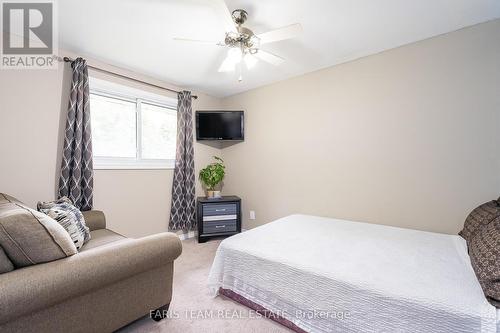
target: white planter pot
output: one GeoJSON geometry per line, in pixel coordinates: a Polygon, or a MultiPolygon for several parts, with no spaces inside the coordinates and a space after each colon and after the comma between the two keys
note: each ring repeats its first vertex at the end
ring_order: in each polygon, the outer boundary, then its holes
{"type": "Polygon", "coordinates": [[[207,190],[207,198],[211,199],[215,199],[223,197],[221,195],[221,191],[213,190],[207,190]]]}

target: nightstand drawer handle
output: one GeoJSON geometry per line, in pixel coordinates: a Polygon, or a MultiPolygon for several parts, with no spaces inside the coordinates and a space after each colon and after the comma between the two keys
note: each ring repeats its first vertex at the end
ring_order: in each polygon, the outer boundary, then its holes
{"type": "Polygon", "coordinates": [[[217,228],[225,228],[225,225],[216,225],[218,226],[214,226],[217,228]]]}
{"type": "Polygon", "coordinates": [[[226,211],[226,209],[215,209],[216,212],[219,212],[226,211]]]}

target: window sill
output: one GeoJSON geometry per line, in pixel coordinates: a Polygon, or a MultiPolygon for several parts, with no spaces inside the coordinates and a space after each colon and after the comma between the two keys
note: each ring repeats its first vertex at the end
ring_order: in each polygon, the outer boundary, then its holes
{"type": "Polygon", "coordinates": [[[95,170],[173,170],[175,167],[175,161],[171,160],[112,160],[114,161],[108,160],[94,159],[94,163],[93,168],[95,170]]]}
{"type": "Polygon", "coordinates": [[[95,166],[94,165],[93,170],[174,170],[174,166],[163,166],[165,167],[159,166],[149,166],[151,167],[143,166],[95,166]]]}

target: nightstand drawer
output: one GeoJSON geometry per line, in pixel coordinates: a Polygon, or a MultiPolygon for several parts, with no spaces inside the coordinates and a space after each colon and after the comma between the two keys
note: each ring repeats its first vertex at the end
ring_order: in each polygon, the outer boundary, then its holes
{"type": "Polygon", "coordinates": [[[202,211],[203,216],[225,215],[232,215],[237,214],[237,205],[234,203],[227,203],[225,204],[204,204],[203,207],[203,213],[202,211]]]}
{"type": "Polygon", "coordinates": [[[217,215],[207,216],[203,216],[203,222],[218,221],[236,220],[237,219],[237,215],[236,214],[233,214],[229,215],[217,215]]]}
{"type": "Polygon", "coordinates": [[[207,221],[203,222],[203,233],[206,234],[212,233],[231,232],[236,232],[237,230],[237,225],[236,220],[225,220],[223,221],[207,221]]]}

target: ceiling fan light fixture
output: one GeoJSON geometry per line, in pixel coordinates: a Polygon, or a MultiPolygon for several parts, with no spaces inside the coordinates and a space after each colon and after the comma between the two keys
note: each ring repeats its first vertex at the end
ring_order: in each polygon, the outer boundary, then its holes
{"type": "Polygon", "coordinates": [[[240,48],[230,48],[228,51],[228,57],[232,63],[236,64],[235,65],[241,61],[242,57],[242,52],[240,48]]]}
{"type": "Polygon", "coordinates": [[[260,38],[255,35],[253,35],[250,39],[250,49],[259,49],[260,47],[260,38]]]}
{"type": "Polygon", "coordinates": [[[258,61],[258,59],[250,53],[247,53],[244,57],[244,61],[247,68],[247,69],[251,69],[255,66],[258,61]]]}
{"type": "Polygon", "coordinates": [[[243,65],[248,69],[254,68],[258,61],[263,61],[272,65],[278,66],[284,62],[284,58],[272,53],[261,49],[261,45],[289,39],[296,37],[302,32],[302,26],[298,23],[293,24],[256,35],[253,31],[244,25],[248,18],[248,13],[242,9],[237,9],[231,12],[223,0],[213,0],[215,7],[220,14],[225,26],[225,39],[221,42],[207,41],[188,38],[173,38],[180,41],[186,41],[211,44],[228,48],[227,55],[219,67],[218,72],[224,72],[237,71],[238,75],[238,81],[242,81],[243,65]]]}

